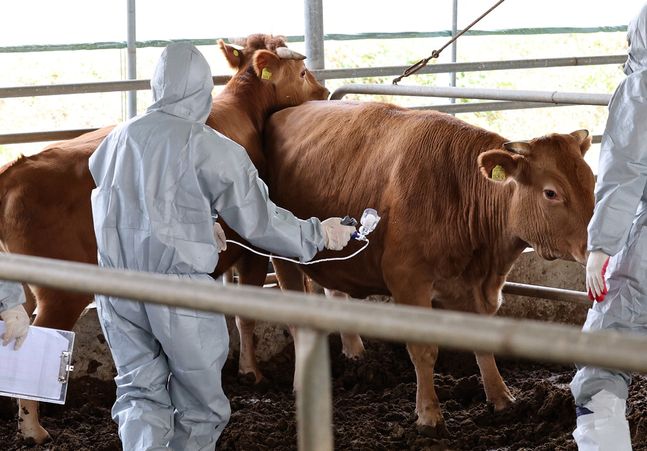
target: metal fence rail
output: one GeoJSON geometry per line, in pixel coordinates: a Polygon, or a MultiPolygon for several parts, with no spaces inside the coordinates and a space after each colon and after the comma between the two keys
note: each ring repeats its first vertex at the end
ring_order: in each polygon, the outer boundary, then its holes
{"type": "Polygon", "coordinates": [[[590,105],[607,106],[612,94],[602,93],[588,93],[549,91],[526,90],[514,90],[479,88],[442,87],[422,86],[392,85],[358,84],[346,84],[336,89],[330,96],[330,100],[338,100],[349,94],[370,94],[404,96],[439,97],[496,100],[533,102],[568,105],[590,105]]]}
{"type": "MultiPolygon", "coordinates": [[[[519,320],[387,304],[379,304],[362,301],[347,303],[332,302],[319,296],[248,287],[218,287],[207,281],[188,281],[155,274],[101,268],[92,265],[13,254],[0,254],[0,278],[73,291],[98,293],[155,303],[218,312],[277,323],[288,323],[307,328],[308,341],[297,352],[301,374],[326,375],[316,379],[323,391],[318,392],[308,385],[312,381],[303,375],[300,380],[304,385],[297,393],[299,442],[310,431],[318,431],[317,436],[326,443],[332,443],[332,403],[330,396],[330,375],[328,355],[323,348],[325,334],[332,332],[353,332],[385,340],[436,344],[440,346],[563,363],[575,362],[610,368],[620,368],[633,371],[647,372],[647,339],[637,335],[625,335],[611,331],[584,333],[575,327],[529,320],[519,320]]],[[[327,446],[318,449],[333,449],[327,446]]]]}
{"type": "MultiPolygon", "coordinates": [[[[458,63],[433,64],[425,67],[418,74],[447,73],[499,70],[619,64],[626,60],[626,55],[603,55],[605,56],[575,57],[458,63]]],[[[22,97],[146,90],[150,88],[150,80],[133,80],[74,84],[46,85],[14,87],[0,87],[0,99],[22,97]]],[[[526,97],[520,93],[514,98],[489,97],[487,93],[482,98],[465,94],[463,98],[499,100],[513,100],[513,102],[493,102],[441,105],[433,108],[453,114],[480,111],[495,111],[507,109],[536,108],[542,106],[565,106],[573,103],[558,97],[549,102],[531,97],[526,97]]],[[[401,74],[407,66],[384,66],[386,67],[312,70],[316,77],[321,80],[391,76],[401,74]]],[[[0,145],[67,139],[72,138],[92,129],[78,130],[42,131],[27,133],[0,134],[0,145]]],[[[340,98],[349,93],[368,94],[392,94],[386,91],[392,86],[352,84],[343,86],[334,92],[331,99],[340,98]],[[370,92],[370,85],[385,89],[380,92],[370,92]],[[366,89],[366,92],[358,92],[353,89],[366,89]],[[358,88],[364,85],[368,88],[358,88]]],[[[221,75],[213,77],[216,85],[225,85],[231,76],[221,75]]],[[[594,97],[596,103],[587,103],[586,99],[579,101],[578,105],[600,105],[601,100],[594,97]]],[[[462,97],[457,91],[450,95],[433,95],[437,97],[462,97]]],[[[398,94],[392,95],[423,95],[421,94],[398,94]]],[[[594,138],[594,142],[599,142],[599,136],[594,138]]],[[[490,90],[493,96],[498,90],[490,90]]],[[[416,87],[398,86],[407,89],[416,87]]]]}
{"type": "MultiPolygon", "coordinates": [[[[568,67],[597,65],[622,64],[627,60],[627,55],[604,55],[602,56],[530,59],[457,63],[439,63],[428,65],[419,70],[416,74],[428,74],[501,70],[522,69],[531,69],[555,67],[568,67]]],[[[382,67],[316,70],[312,72],[319,80],[334,79],[375,77],[398,76],[409,66],[384,66],[382,67]]]]}

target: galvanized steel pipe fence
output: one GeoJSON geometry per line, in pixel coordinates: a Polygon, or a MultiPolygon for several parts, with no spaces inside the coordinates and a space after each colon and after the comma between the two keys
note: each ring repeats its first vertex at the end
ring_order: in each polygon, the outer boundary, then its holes
{"type": "MultiPolygon", "coordinates": [[[[368,85],[344,85],[333,93],[332,99],[340,98],[349,93],[372,94],[415,95],[436,97],[465,98],[499,100],[513,100],[508,102],[492,102],[442,105],[426,107],[450,113],[462,113],[469,112],[571,105],[606,105],[603,99],[605,95],[608,103],[609,94],[565,93],[554,92],[549,94],[545,92],[462,88],[427,88],[435,89],[436,94],[407,94],[414,86],[368,85]],[[535,93],[542,93],[540,101],[535,93]],[[458,91],[441,91],[445,89],[454,89],[458,91]]],[[[561,58],[436,64],[424,67],[417,73],[422,74],[558,67],[566,67],[590,65],[620,64],[626,60],[626,55],[611,55],[609,56],[575,57],[561,58]]],[[[0,88],[0,99],[7,98],[70,94],[144,90],[150,89],[150,79],[91,83],[13,87],[0,88]]],[[[312,70],[319,80],[390,76],[402,73],[406,66],[388,66],[384,67],[345,69],[328,69],[312,70]]],[[[69,139],[94,129],[77,129],[71,130],[0,134],[0,145],[55,140],[69,139]]],[[[231,77],[220,75],[214,77],[214,84],[223,86],[231,77]]]]}
{"type": "Polygon", "coordinates": [[[519,320],[415,307],[359,301],[350,303],[332,302],[320,296],[241,286],[218,286],[207,281],[188,281],[157,274],[100,268],[93,265],[14,254],[0,254],[0,279],[25,282],[35,285],[86,293],[91,292],[154,303],[217,312],[277,323],[288,323],[305,328],[303,340],[296,352],[298,372],[297,410],[299,450],[333,450],[331,379],[326,334],[334,332],[348,332],[390,341],[434,344],[445,347],[562,363],[578,363],[647,373],[647,338],[610,331],[583,333],[576,327],[529,320],[519,320]]]}

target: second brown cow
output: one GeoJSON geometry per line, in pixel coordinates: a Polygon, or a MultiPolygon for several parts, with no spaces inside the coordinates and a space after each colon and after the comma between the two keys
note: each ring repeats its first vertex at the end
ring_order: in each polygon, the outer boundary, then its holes
{"type": "MultiPolygon", "coordinates": [[[[265,148],[271,199],[301,217],[338,215],[341,211],[359,217],[365,207],[374,207],[383,218],[370,237],[368,249],[351,260],[303,266],[303,271],[321,285],[360,299],[373,294],[392,295],[396,302],[408,305],[449,309],[493,315],[501,304],[501,290],[511,266],[528,245],[546,259],[562,258],[585,263],[587,227],[594,205],[594,177],[583,156],[591,144],[586,129],[567,134],[552,134],[527,141],[510,142],[501,136],[442,113],[409,110],[384,103],[309,102],[274,114],[266,126],[265,148]]],[[[437,433],[445,433],[444,421],[433,383],[437,346],[408,343],[407,347],[417,375],[416,409],[419,425],[435,428],[437,433]]],[[[476,353],[487,399],[500,411],[515,400],[500,376],[492,354],[476,353]]],[[[303,286],[302,273],[288,262],[274,263],[283,287],[300,290],[303,286]]]]}

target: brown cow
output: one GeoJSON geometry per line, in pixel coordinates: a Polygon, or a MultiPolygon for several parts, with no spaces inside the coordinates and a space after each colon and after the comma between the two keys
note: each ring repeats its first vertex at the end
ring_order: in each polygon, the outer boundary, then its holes
{"type": "MultiPolygon", "coordinates": [[[[0,247],[2,251],[96,264],[96,246],[91,217],[90,193],[94,186],[88,167],[88,158],[113,127],[107,127],[75,138],[49,146],[37,155],[20,158],[0,169],[0,247]]],[[[263,126],[267,116],[276,110],[315,99],[326,99],[328,92],[305,67],[302,56],[287,49],[283,38],[264,35],[252,35],[245,40],[243,49],[219,41],[219,45],[230,65],[237,71],[221,93],[215,97],[207,124],[244,146],[262,174],[264,161],[261,147],[263,126]],[[273,74],[270,79],[260,77],[265,67],[273,74]]],[[[92,296],[33,286],[25,286],[28,312],[32,314],[37,301],[38,309],[33,325],[70,330],[90,300],[92,296]]],[[[259,257],[249,257],[238,246],[229,246],[226,252],[221,253],[214,277],[219,276],[237,260],[243,269],[248,267],[261,268],[256,272],[247,270],[240,281],[262,285],[266,275],[267,259],[261,264],[249,265],[259,257]]],[[[49,433],[39,424],[36,401],[20,400],[19,425],[22,434],[39,444],[49,440],[49,433]]],[[[222,224],[228,237],[240,240],[239,236],[222,224]]]]}
{"type": "MultiPolygon", "coordinates": [[[[501,304],[501,290],[511,266],[523,250],[530,245],[545,259],[563,258],[585,263],[587,226],[594,207],[594,177],[583,157],[591,142],[586,129],[567,134],[553,134],[521,142],[507,142],[503,137],[442,113],[410,110],[384,103],[311,102],[275,113],[266,124],[265,144],[270,198],[302,217],[315,216],[324,217],[346,212],[359,219],[364,207],[374,207],[383,218],[370,238],[368,249],[351,260],[300,267],[305,273],[321,285],[361,299],[373,294],[392,295],[396,302],[414,306],[434,307],[493,315],[501,304]]],[[[434,428],[436,433],[447,433],[432,380],[438,347],[408,342],[407,347],[417,375],[416,409],[420,426],[434,428]]],[[[498,372],[493,354],[476,353],[487,399],[500,411],[515,401],[498,372]]],[[[283,287],[301,290],[304,284],[296,265],[279,261],[274,264],[283,287]]],[[[330,256],[326,251],[316,258],[330,256]]]]}

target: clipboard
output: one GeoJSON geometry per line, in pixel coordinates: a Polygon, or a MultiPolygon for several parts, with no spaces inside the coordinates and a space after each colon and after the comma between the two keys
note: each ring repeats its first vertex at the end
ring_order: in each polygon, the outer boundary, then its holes
{"type": "MultiPolygon", "coordinates": [[[[20,350],[14,350],[14,342],[10,342],[7,346],[0,345],[0,396],[6,396],[59,404],[65,404],[69,377],[69,372],[73,370],[72,355],[75,336],[74,332],[35,326],[30,326],[30,331],[20,350]]],[[[4,322],[0,320],[0,335],[4,334],[4,322]]]]}

